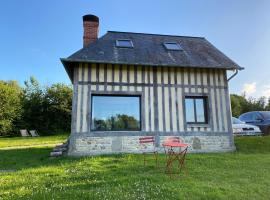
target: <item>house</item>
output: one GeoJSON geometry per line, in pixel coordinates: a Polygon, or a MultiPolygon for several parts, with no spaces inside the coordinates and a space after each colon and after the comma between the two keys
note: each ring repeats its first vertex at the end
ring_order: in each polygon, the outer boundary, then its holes
{"type": "Polygon", "coordinates": [[[154,135],[156,139],[156,146],[161,147],[162,141],[168,136],[178,136],[191,145],[190,150],[194,152],[223,152],[235,150],[232,132],[230,101],[228,87],[227,71],[243,69],[217,49],[203,37],[195,37],[139,33],[108,31],[104,36],[98,38],[99,18],[93,15],[84,15],[83,20],[84,31],[83,42],[83,48],[67,58],[62,58],[61,60],[73,84],[74,89],[73,96],[71,134],[69,140],[69,155],[88,155],[129,152],[140,152],[139,137],[149,135],[154,135]]]}

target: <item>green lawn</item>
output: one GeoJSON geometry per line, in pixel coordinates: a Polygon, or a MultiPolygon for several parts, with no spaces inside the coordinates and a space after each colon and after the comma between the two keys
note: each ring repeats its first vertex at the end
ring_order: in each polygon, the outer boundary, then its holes
{"type": "Polygon", "coordinates": [[[22,137],[4,138],[0,138],[0,148],[21,148],[39,146],[49,146],[54,145],[58,143],[62,143],[62,142],[66,141],[67,135],[68,134],[63,134],[61,135],[46,136],[38,137],[22,137]]]}
{"type": "MultiPolygon", "coordinates": [[[[50,137],[46,137],[23,139],[19,138],[13,139],[0,139],[0,143],[1,147],[9,147],[14,144],[16,147],[20,143],[27,146],[31,146],[40,142],[44,142],[44,147],[40,146],[28,148],[0,149],[0,199],[35,199],[39,200],[60,199],[92,199],[96,200],[101,199],[121,199],[125,200],[134,199],[224,199],[269,199],[270,195],[270,137],[243,137],[235,139],[238,150],[234,153],[212,154],[189,154],[187,162],[188,174],[179,176],[175,179],[171,179],[165,174],[163,168],[156,169],[153,161],[146,166],[143,166],[143,157],[140,155],[119,155],[77,158],[70,158],[66,157],[51,159],[48,156],[52,148],[45,145],[61,142],[65,136],[56,137],[52,136],[50,141],[50,137]],[[3,170],[15,170],[6,172],[3,170]]],[[[164,157],[162,154],[160,163],[165,163],[164,157]]]]}

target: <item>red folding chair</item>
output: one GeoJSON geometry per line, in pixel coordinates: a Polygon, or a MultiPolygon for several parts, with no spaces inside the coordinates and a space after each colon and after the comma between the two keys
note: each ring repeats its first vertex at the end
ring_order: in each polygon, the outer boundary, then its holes
{"type": "Polygon", "coordinates": [[[143,156],[144,154],[144,166],[146,163],[146,155],[149,154],[154,154],[156,162],[156,167],[158,167],[158,152],[156,148],[155,141],[155,137],[153,136],[148,136],[144,137],[140,137],[139,140],[139,141],[142,151],[143,156]],[[146,145],[148,144],[152,144],[154,146],[150,146],[152,148],[149,148],[149,146],[150,145],[146,145]]]}

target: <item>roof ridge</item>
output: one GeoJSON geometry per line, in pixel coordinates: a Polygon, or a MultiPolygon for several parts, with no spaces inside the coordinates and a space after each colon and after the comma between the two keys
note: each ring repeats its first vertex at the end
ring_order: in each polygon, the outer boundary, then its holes
{"type": "Polygon", "coordinates": [[[163,36],[175,37],[179,37],[194,38],[198,38],[205,39],[205,37],[191,36],[184,36],[176,35],[160,34],[146,33],[132,32],[116,31],[107,31],[107,33],[121,33],[136,34],[148,35],[163,36]]]}

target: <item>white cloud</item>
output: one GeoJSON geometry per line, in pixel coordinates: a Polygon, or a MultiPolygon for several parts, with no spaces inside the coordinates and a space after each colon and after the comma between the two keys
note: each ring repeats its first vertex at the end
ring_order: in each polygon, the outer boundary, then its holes
{"type": "Polygon", "coordinates": [[[244,93],[248,96],[249,96],[255,93],[256,91],[256,82],[252,82],[254,83],[245,83],[243,86],[242,93],[244,93]]]}
{"type": "Polygon", "coordinates": [[[265,85],[262,87],[261,96],[270,97],[270,85],[265,85]]]}

